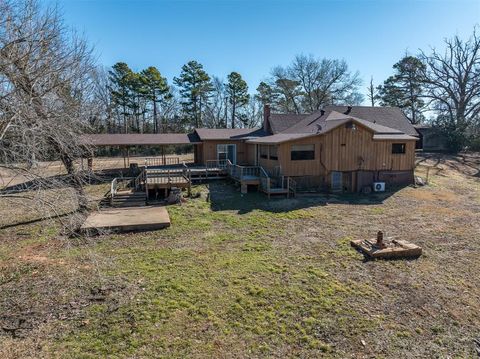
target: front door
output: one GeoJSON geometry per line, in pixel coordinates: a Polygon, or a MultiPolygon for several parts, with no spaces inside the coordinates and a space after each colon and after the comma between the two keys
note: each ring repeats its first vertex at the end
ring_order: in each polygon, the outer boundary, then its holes
{"type": "Polygon", "coordinates": [[[236,144],[218,144],[217,147],[217,160],[221,161],[225,160],[229,159],[232,164],[236,164],[236,144]]]}

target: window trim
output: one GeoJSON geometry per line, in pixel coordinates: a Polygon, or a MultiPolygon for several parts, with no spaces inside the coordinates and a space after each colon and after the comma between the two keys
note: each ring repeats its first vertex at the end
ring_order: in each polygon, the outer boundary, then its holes
{"type": "Polygon", "coordinates": [[[293,161],[310,161],[315,160],[315,144],[304,144],[300,145],[291,145],[290,148],[290,160],[293,161]],[[314,149],[310,150],[295,150],[292,148],[297,147],[308,147],[306,146],[310,146],[314,149]],[[307,158],[294,158],[297,157],[299,153],[306,153],[308,154],[307,158]],[[296,155],[293,154],[295,153],[296,155]]]}
{"type": "Polygon", "coordinates": [[[268,159],[269,155],[269,146],[267,145],[260,144],[259,149],[259,158],[262,159],[268,159]],[[266,149],[266,154],[262,154],[262,148],[266,149]]]}
{"type": "Polygon", "coordinates": [[[277,161],[278,159],[278,146],[274,145],[271,145],[270,147],[269,145],[268,156],[270,160],[274,160],[277,161]],[[276,151],[275,155],[272,155],[272,148],[274,148],[276,149],[275,153],[276,151]]]}
{"type": "Polygon", "coordinates": [[[392,143],[391,148],[391,152],[392,154],[396,154],[400,155],[401,154],[405,154],[406,152],[406,143],[392,143]]]}

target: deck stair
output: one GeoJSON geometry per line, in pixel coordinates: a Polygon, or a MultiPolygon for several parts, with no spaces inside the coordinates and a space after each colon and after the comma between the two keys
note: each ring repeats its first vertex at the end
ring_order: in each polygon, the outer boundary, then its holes
{"type": "Polygon", "coordinates": [[[285,195],[288,197],[296,195],[296,182],[290,177],[283,176],[280,169],[274,169],[273,175],[269,174],[263,167],[260,167],[260,185],[259,187],[261,191],[268,195],[268,199],[273,195],[285,195]]]}
{"type": "Polygon", "coordinates": [[[145,177],[145,170],[143,170],[135,177],[122,177],[114,178],[111,183],[110,190],[104,200],[100,203],[101,207],[106,207],[107,205],[111,207],[127,207],[146,206],[145,177]]]}
{"type": "Polygon", "coordinates": [[[140,192],[132,190],[125,190],[123,191],[118,191],[116,195],[112,198],[111,203],[111,207],[129,207],[146,206],[146,196],[144,191],[140,192]]]}

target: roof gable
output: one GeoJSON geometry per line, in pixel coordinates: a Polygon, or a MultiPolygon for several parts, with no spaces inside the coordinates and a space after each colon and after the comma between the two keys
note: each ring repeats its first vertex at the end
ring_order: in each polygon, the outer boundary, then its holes
{"type": "Polygon", "coordinates": [[[345,124],[353,122],[371,132],[374,140],[390,139],[391,140],[416,140],[416,138],[406,134],[399,130],[381,125],[352,116],[343,114],[335,111],[330,111],[327,116],[322,116],[322,121],[314,121],[313,128],[310,126],[311,131],[305,132],[287,132],[279,133],[268,136],[252,139],[246,142],[252,143],[267,144],[276,144],[285,142],[289,142],[294,140],[322,135],[325,135],[345,124]]]}
{"type": "Polygon", "coordinates": [[[347,106],[328,106],[332,111],[336,111],[342,113],[347,113],[353,116],[388,127],[396,129],[408,135],[414,136],[418,136],[418,134],[413,126],[400,108],[396,107],[382,106],[373,107],[369,106],[352,106],[350,112],[348,112],[349,107],[347,106]]]}
{"type": "Polygon", "coordinates": [[[380,107],[354,106],[350,108],[346,106],[326,106],[323,110],[317,111],[309,115],[294,125],[283,131],[290,133],[311,133],[317,131],[317,124],[322,125],[333,111],[337,119],[343,116],[349,116],[381,126],[397,130],[411,136],[418,136],[417,132],[399,108],[393,107],[380,107]]]}

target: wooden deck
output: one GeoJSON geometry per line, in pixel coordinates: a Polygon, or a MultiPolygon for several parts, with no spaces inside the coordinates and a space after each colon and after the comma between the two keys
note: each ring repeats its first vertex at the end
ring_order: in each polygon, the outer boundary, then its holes
{"type": "Polygon", "coordinates": [[[147,178],[146,183],[149,189],[156,188],[169,188],[175,186],[181,188],[186,188],[190,183],[188,178],[184,176],[180,175],[150,177],[150,174],[147,178]]]}
{"type": "Polygon", "coordinates": [[[148,198],[149,190],[164,190],[166,195],[168,190],[174,187],[191,189],[191,183],[217,179],[230,178],[240,184],[242,193],[247,193],[249,186],[257,186],[258,190],[270,195],[295,195],[295,182],[290,178],[281,177],[281,179],[270,178],[263,168],[259,166],[248,166],[234,165],[227,160],[220,161],[207,161],[206,165],[188,164],[173,164],[162,166],[147,166],[145,170],[145,190],[148,198]]]}

